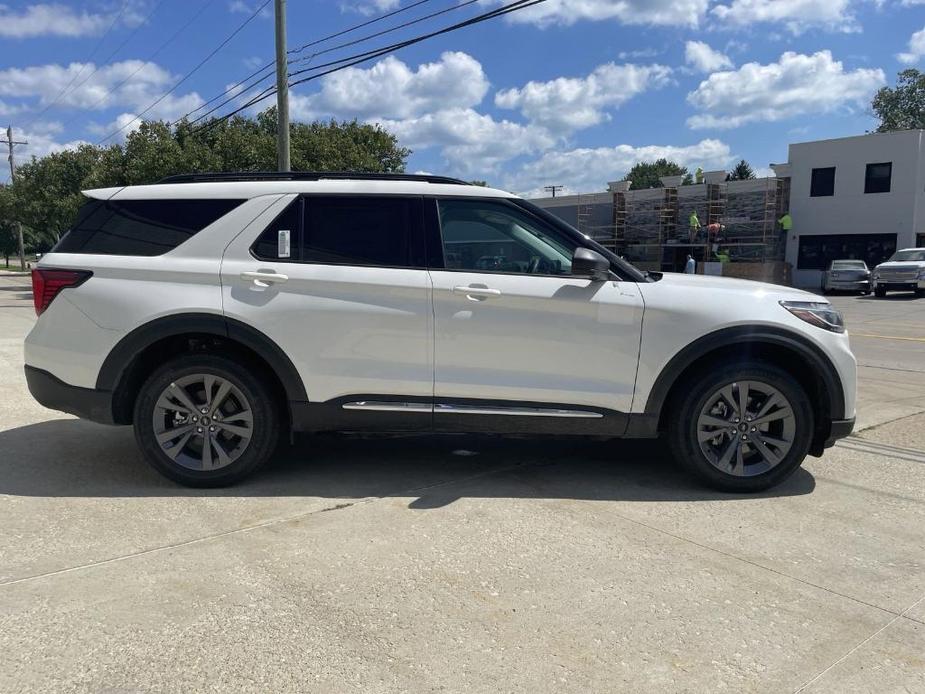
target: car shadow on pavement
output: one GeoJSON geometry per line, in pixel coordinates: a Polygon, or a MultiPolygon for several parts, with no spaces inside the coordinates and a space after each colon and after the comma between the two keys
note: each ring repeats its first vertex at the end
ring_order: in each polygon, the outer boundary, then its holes
{"type": "Polygon", "coordinates": [[[364,437],[333,435],[304,437],[294,446],[285,446],[262,472],[234,487],[210,490],[184,488],[165,479],[148,467],[139,452],[130,427],[108,427],[70,418],[43,422],[0,432],[0,494],[36,497],[314,497],[347,500],[375,497],[417,498],[408,505],[415,509],[438,508],[464,497],[644,501],[740,500],[810,494],[816,481],[803,467],[782,485],[760,495],[725,494],[701,486],[671,462],[662,443],[650,441],[598,441],[583,439],[518,439],[465,435],[382,437],[364,437]]]}
{"type": "Polygon", "coordinates": [[[903,292],[905,293],[893,294],[888,294],[883,297],[877,297],[872,294],[856,297],[860,300],[867,301],[914,301],[920,298],[911,292],[903,292]]]}

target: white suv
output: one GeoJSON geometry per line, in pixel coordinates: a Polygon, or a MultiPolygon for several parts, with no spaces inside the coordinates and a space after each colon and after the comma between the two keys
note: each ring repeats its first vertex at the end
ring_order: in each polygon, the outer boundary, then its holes
{"type": "Polygon", "coordinates": [[[885,297],[888,290],[913,291],[916,296],[925,296],[925,248],[909,248],[897,251],[886,261],[876,266],[873,272],[873,290],[877,297],[885,297]]]}
{"type": "Polygon", "coordinates": [[[154,185],[92,190],[74,226],[32,273],[38,321],[24,344],[30,392],[43,405],[100,422],[134,425],[139,446],[156,470],[193,487],[226,485],[247,476],[268,460],[281,438],[294,432],[347,431],[436,431],[644,438],[666,436],[677,459],[704,481],[725,490],[757,491],[781,482],[803,462],[853,430],[857,366],[839,313],[814,295],[779,286],[705,276],[642,273],[555,217],[508,193],[440,177],[360,174],[216,174],[172,177],[154,185]]]}

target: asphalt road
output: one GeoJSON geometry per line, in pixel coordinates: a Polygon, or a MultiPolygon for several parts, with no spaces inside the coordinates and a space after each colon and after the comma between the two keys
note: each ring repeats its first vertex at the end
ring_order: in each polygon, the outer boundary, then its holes
{"type": "Polygon", "coordinates": [[[635,691],[888,692],[925,691],[925,439],[925,304],[925,300],[833,298],[847,315],[861,368],[860,413],[862,432],[806,464],[788,483],[766,495],[748,497],[704,491],[674,469],[658,445],[512,441],[468,437],[365,440],[328,437],[304,442],[247,485],[220,491],[186,490],[164,481],[143,464],[128,429],[97,426],[43,409],[28,397],[22,375],[21,339],[34,320],[25,281],[0,277],[0,678],[0,691],[301,691],[635,691]]]}

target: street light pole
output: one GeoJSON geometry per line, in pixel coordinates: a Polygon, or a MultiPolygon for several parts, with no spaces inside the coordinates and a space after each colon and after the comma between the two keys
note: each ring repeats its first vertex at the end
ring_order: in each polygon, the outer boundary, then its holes
{"type": "Polygon", "coordinates": [[[275,0],[275,31],[276,53],[277,93],[278,129],[277,138],[278,162],[278,171],[283,172],[291,171],[290,156],[288,77],[286,29],[286,0],[275,0]]]}

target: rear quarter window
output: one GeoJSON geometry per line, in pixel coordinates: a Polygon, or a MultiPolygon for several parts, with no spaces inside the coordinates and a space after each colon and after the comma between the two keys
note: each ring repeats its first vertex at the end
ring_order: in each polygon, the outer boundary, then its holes
{"type": "Polygon", "coordinates": [[[51,252],[86,254],[144,256],[156,256],[169,252],[244,202],[238,199],[160,199],[156,200],[89,201],[81,208],[74,226],[63,236],[51,252]]]}

